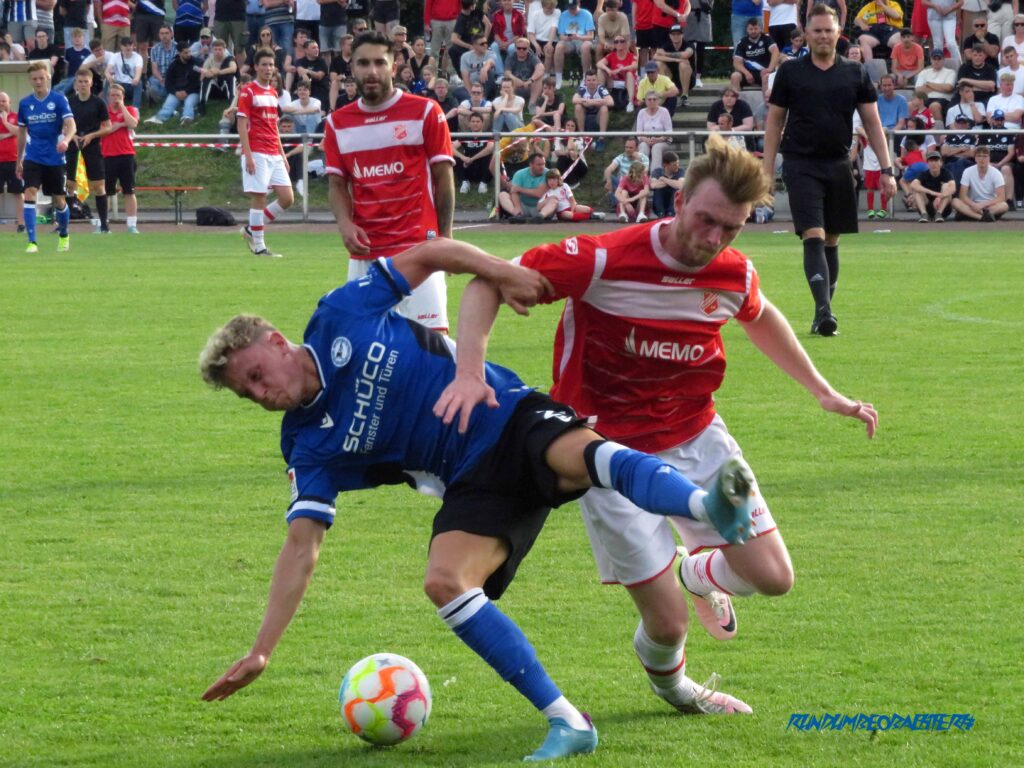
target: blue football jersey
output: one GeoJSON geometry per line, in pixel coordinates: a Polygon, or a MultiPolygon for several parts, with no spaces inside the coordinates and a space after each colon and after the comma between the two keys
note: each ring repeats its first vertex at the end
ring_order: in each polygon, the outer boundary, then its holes
{"type": "Polygon", "coordinates": [[[69,104],[65,96],[55,91],[51,91],[41,100],[32,93],[20,100],[18,112],[18,126],[27,126],[28,136],[24,158],[44,166],[63,166],[65,162],[64,154],[57,151],[56,146],[62,132],[63,122],[67,117],[73,117],[69,104]]]}
{"type": "Polygon", "coordinates": [[[512,371],[487,363],[485,375],[501,406],[495,410],[482,405],[474,409],[466,435],[459,435],[456,422],[446,426],[432,412],[434,404],[455,375],[454,344],[449,338],[395,313],[392,308],[412,290],[389,258],[375,262],[365,277],[348,283],[323,296],[304,333],[305,347],[316,362],[323,389],[312,403],[284,414],[281,431],[281,449],[287,465],[292,499],[286,515],[288,522],[304,516],[332,524],[335,513],[334,503],[337,493],[416,479],[447,485],[471,468],[497,442],[517,403],[531,391],[512,371]]]}

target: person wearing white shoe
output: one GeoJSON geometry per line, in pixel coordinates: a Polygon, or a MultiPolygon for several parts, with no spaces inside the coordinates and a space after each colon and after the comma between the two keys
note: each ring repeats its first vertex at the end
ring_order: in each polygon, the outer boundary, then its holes
{"type": "MultiPolygon", "coordinates": [[[[554,396],[594,422],[597,430],[618,443],[652,453],[704,485],[741,460],[741,450],[715,410],[714,394],[725,376],[725,357],[720,327],[735,318],[757,348],[814,396],[823,409],[864,422],[869,438],[876,432],[877,414],[872,406],[842,396],[818,373],[782,313],[763,296],[753,262],[730,246],[756,206],[771,199],[771,186],[757,159],[713,134],[703,155],[688,168],[683,187],[675,193],[675,216],[593,237],[574,237],[527,251],[516,262],[540,272],[554,288],[542,301],[568,300],[556,335],[554,396]]],[[[698,617],[717,638],[736,630],[730,595],[784,595],[793,584],[793,568],[785,544],[751,473],[745,469],[743,493],[749,493],[754,510],[751,537],[744,546],[733,546],[707,524],[653,517],[614,492],[594,488],[579,501],[602,583],[624,585],[641,615],[633,646],[656,694],[682,711],[729,714],[749,712],[751,708],[709,686],[700,686],[686,676],[684,646],[689,622],[688,605],[673,568],[677,531],[688,554],[682,561],[684,587],[697,596],[698,617]]],[[[462,310],[474,323],[460,323],[459,350],[482,343],[498,309],[494,297],[474,280],[465,291],[462,310]]]]}
{"type": "Polygon", "coordinates": [[[125,104],[125,89],[119,83],[114,83],[109,86],[108,104],[109,124],[107,128],[102,129],[101,146],[104,161],[105,183],[105,192],[108,197],[115,195],[119,187],[125,199],[125,206],[127,230],[129,234],[139,234],[137,227],[138,215],[137,198],[135,192],[136,151],[134,144],[134,130],[139,124],[139,112],[135,107],[125,104]]]}

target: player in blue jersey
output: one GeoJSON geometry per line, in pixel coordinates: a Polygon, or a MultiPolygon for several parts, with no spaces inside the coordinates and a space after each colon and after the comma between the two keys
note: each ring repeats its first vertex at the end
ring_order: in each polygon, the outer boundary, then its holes
{"type": "Polygon", "coordinates": [[[70,213],[65,196],[65,153],[76,132],[75,120],[65,95],[51,89],[51,77],[48,61],[35,61],[29,65],[28,74],[33,93],[20,100],[18,115],[19,128],[17,174],[24,182],[24,219],[28,240],[27,253],[38,253],[36,238],[36,201],[38,190],[51,197],[59,234],[57,251],[62,252],[70,251],[70,238],[68,232],[70,213]]]}
{"type": "Polygon", "coordinates": [[[342,491],[406,482],[444,499],[434,521],[424,590],[454,633],[550,719],[550,729],[544,744],[526,760],[546,760],[594,751],[598,736],[590,720],[562,695],[521,630],[490,601],[500,598],[541,529],[551,508],[577,498],[592,486],[613,488],[649,511],[710,521],[727,539],[740,543],[750,534],[752,474],[740,460],[723,469],[715,489],[707,494],[661,460],[600,438],[567,407],[531,390],[510,370],[488,363],[476,374],[482,387],[489,387],[488,407],[478,407],[445,424],[446,408],[440,397],[457,372],[452,342],[392,309],[434,271],[475,274],[491,282],[514,310],[523,314],[551,287],[541,275],[489,255],[468,244],[440,238],[373,264],[367,275],[323,296],[306,329],[303,346],[290,342],[262,317],[239,315],[212,336],[200,358],[200,373],[213,387],[225,387],[269,410],[284,411],[281,442],[291,484],[287,538],[276,566],[262,624],[251,650],[202,695],[206,701],[226,698],[261,674],[306,591],[325,532],[335,520],[335,497],[342,491]]]}

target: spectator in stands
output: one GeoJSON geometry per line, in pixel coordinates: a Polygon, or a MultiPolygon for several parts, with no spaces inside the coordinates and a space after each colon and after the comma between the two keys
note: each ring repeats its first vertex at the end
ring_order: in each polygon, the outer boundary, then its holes
{"type": "Polygon", "coordinates": [[[555,87],[555,79],[551,76],[545,76],[542,82],[542,88],[541,95],[534,107],[534,117],[533,124],[537,126],[544,124],[556,131],[561,130],[565,112],[565,105],[562,94],[555,87]]]}
{"type": "MultiPolygon", "coordinates": [[[[1016,154],[1015,149],[1015,136],[1008,132],[994,134],[986,134],[980,138],[979,145],[989,148],[991,166],[1003,175],[1007,190],[1006,199],[1009,206],[1013,210],[1015,198],[1014,193],[1013,162],[1016,154]]],[[[1009,127],[1002,110],[994,110],[989,117],[989,129],[997,131],[1001,131],[1009,127]]]]}
{"type": "Polygon", "coordinates": [[[970,130],[969,120],[964,114],[958,114],[955,118],[953,127],[958,133],[947,134],[940,150],[944,161],[944,165],[951,173],[959,185],[963,172],[974,163],[973,155],[977,140],[970,130]]]}
{"type": "Polygon", "coordinates": [[[973,87],[975,99],[982,105],[987,104],[988,99],[997,91],[997,71],[995,67],[988,63],[984,49],[980,44],[975,44],[970,51],[965,62],[959,68],[957,74],[957,85],[967,83],[973,87]]]}
{"type": "Polygon", "coordinates": [[[861,47],[865,62],[874,59],[874,48],[882,44],[891,49],[896,47],[900,40],[900,31],[904,25],[904,13],[897,0],[868,0],[855,17],[854,23],[860,33],[856,40],[861,47]]]}
{"type": "Polygon", "coordinates": [[[194,122],[196,110],[200,100],[200,82],[199,73],[193,65],[190,45],[186,42],[178,42],[178,55],[168,68],[165,80],[165,86],[167,93],[164,103],[158,113],[145,121],[148,124],[160,125],[170,119],[179,106],[182,108],[181,126],[188,126],[194,122]]]}
{"type": "Polygon", "coordinates": [[[237,58],[241,58],[244,54],[244,47],[247,39],[246,24],[246,0],[216,0],[215,13],[212,30],[215,39],[224,40],[229,51],[237,58]]]}
{"type": "Polygon", "coordinates": [[[927,10],[927,18],[933,49],[941,51],[946,50],[950,59],[958,66],[961,61],[960,49],[957,44],[956,28],[957,24],[957,13],[963,4],[963,0],[926,0],[927,10]]]}
{"type": "MultiPolygon", "coordinates": [[[[179,0],[176,4],[176,13],[173,26],[175,42],[186,42],[191,45],[200,39],[200,33],[204,28],[204,13],[201,0],[179,0]]],[[[287,2],[287,0],[265,0],[269,2],[287,2]]],[[[212,33],[207,29],[208,33],[212,40],[212,33]]]]}
{"type": "Polygon", "coordinates": [[[82,63],[89,57],[90,51],[85,45],[85,34],[83,29],[74,29],[71,34],[72,44],[66,48],[64,55],[65,71],[64,78],[52,88],[66,96],[74,87],[74,77],[82,63]]]}
{"type": "MultiPolygon", "coordinates": [[[[12,44],[5,39],[0,39],[0,61],[13,61],[18,60],[15,56],[12,48],[12,44]]],[[[10,35],[7,36],[9,39],[10,35]]]]}
{"type": "Polygon", "coordinates": [[[18,142],[19,129],[16,109],[12,111],[10,95],[0,90],[0,192],[6,192],[13,200],[18,234],[25,231],[23,212],[24,202],[24,182],[17,174],[18,142]]]}
{"type": "Polygon", "coordinates": [[[952,127],[956,119],[961,116],[965,117],[970,127],[983,120],[985,113],[984,105],[979,105],[974,96],[974,88],[970,85],[965,83],[958,86],[958,96],[956,102],[951,104],[945,115],[945,124],[947,128],[952,127]]]}
{"type": "Polygon", "coordinates": [[[799,20],[799,0],[767,0],[770,10],[768,33],[780,52],[790,44],[792,33],[801,27],[799,20]]]}
{"type": "Polygon", "coordinates": [[[677,103],[677,98],[681,93],[670,77],[660,74],[659,65],[653,60],[647,62],[644,68],[645,75],[638,83],[636,98],[639,103],[643,103],[648,92],[653,91],[659,95],[662,105],[669,111],[670,115],[674,115],[677,103]]]}
{"type": "Polygon", "coordinates": [[[753,112],[749,104],[739,97],[739,90],[728,86],[723,90],[721,98],[710,107],[706,120],[706,129],[710,131],[718,129],[718,116],[723,112],[729,112],[733,118],[734,130],[743,131],[753,131],[755,124],[753,112]]]}
{"type": "Polygon", "coordinates": [[[930,66],[920,72],[914,82],[915,93],[931,111],[934,120],[941,124],[955,89],[956,76],[952,69],[944,67],[944,57],[941,51],[933,50],[930,57],[930,66]]]}
{"type": "Polygon", "coordinates": [[[727,143],[739,149],[747,149],[747,145],[744,137],[733,134],[728,135],[735,130],[733,116],[727,112],[722,112],[718,117],[718,122],[714,130],[721,132],[727,135],[723,137],[727,143]]]}
{"type": "Polygon", "coordinates": [[[554,72],[556,80],[556,87],[561,89],[566,55],[575,54],[580,57],[582,72],[591,71],[592,64],[593,42],[597,31],[592,14],[579,6],[579,0],[567,0],[567,10],[560,15],[557,27],[558,42],[555,48],[554,61],[554,72]]]}
{"type": "Polygon", "coordinates": [[[617,202],[616,210],[618,214],[619,221],[640,223],[647,220],[646,211],[650,194],[650,181],[647,173],[647,169],[641,162],[635,162],[629,167],[628,172],[619,179],[614,195],[617,202]]]}
{"type": "Polygon", "coordinates": [[[430,52],[427,48],[425,39],[421,36],[417,36],[412,42],[411,46],[412,52],[408,62],[413,71],[415,80],[425,80],[423,73],[424,68],[429,68],[436,73],[438,66],[438,61],[430,52]]]}
{"type": "Polygon", "coordinates": [[[617,35],[612,41],[615,48],[597,62],[597,68],[601,82],[612,94],[614,109],[618,111],[623,109],[630,114],[635,110],[634,103],[637,80],[637,56],[629,49],[629,38],[617,35]]]}
{"type": "Polygon", "coordinates": [[[505,76],[511,80],[516,94],[524,99],[532,110],[541,93],[544,76],[544,64],[532,50],[529,41],[526,37],[518,37],[505,62],[505,76]]]}
{"type": "Polygon", "coordinates": [[[1014,79],[1013,93],[1024,95],[1024,68],[1020,64],[1019,57],[1015,48],[1009,46],[1003,50],[1003,60],[1006,64],[997,71],[997,78],[1005,74],[1009,74],[1013,75],[1014,79]]]}
{"type": "Polygon", "coordinates": [[[557,26],[561,12],[557,7],[557,0],[541,0],[538,4],[535,0],[531,3],[527,23],[527,36],[534,53],[544,62],[545,72],[553,72],[554,64],[554,53],[557,42],[557,26]]]}
{"type": "Polygon", "coordinates": [[[516,39],[526,35],[526,18],[522,12],[513,7],[513,0],[500,0],[500,8],[491,16],[491,44],[490,49],[494,54],[497,61],[497,74],[499,78],[504,74],[504,62],[513,51],[516,39]]]}
{"type": "Polygon", "coordinates": [[[274,43],[272,30],[265,26],[260,28],[257,35],[246,47],[245,56],[246,60],[241,69],[242,74],[252,74],[251,62],[253,62],[256,51],[262,48],[271,49],[275,55],[275,68],[279,71],[284,71],[286,55],[284,49],[274,43]]]}
{"type": "Polygon", "coordinates": [[[167,70],[171,63],[177,56],[176,46],[173,39],[173,30],[169,25],[165,24],[160,27],[158,34],[158,42],[149,48],[149,65],[150,69],[146,89],[151,104],[162,104],[166,97],[165,80],[167,70]]]}
{"type": "Polygon", "coordinates": [[[927,171],[916,176],[910,183],[910,189],[916,208],[920,215],[919,222],[924,223],[931,221],[942,223],[952,212],[952,199],[956,191],[956,183],[950,171],[943,167],[941,152],[933,150],[926,155],[927,171]]]}
{"type": "MultiPolygon", "coordinates": [[[[550,152],[550,144],[544,135],[547,130],[547,126],[535,127],[532,123],[516,129],[510,135],[500,138],[498,148],[505,178],[528,166],[530,154],[540,153],[546,160],[550,152]]],[[[502,187],[507,187],[507,183],[503,183],[502,187]]]]}
{"type": "MultiPolygon", "coordinates": [[[[924,68],[925,59],[924,50],[921,45],[916,42],[912,32],[904,27],[900,34],[901,43],[892,50],[892,73],[896,80],[896,86],[901,89],[910,87],[917,76],[924,68]]],[[[941,54],[942,48],[935,48],[936,52],[941,54]]],[[[959,61],[959,53],[955,59],[959,61]]]]}
{"type": "Polygon", "coordinates": [[[106,50],[99,38],[95,38],[90,41],[90,55],[84,60],[80,66],[91,70],[93,74],[93,94],[101,92],[106,81],[107,70],[114,58],[114,54],[106,50]]]}
{"type": "Polygon", "coordinates": [[[637,112],[635,127],[639,143],[638,150],[650,159],[649,167],[652,171],[662,168],[664,152],[669,149],[673,127],[672,119],[667,110],[661,105],[659,96],[652,91],[645,95],[644,108],[637,112]]]}
{"type": "MultiPolygon", "coordinates": [[[[318,0],[295,0],[294,4],[295,20],[295,29],[301,28],[306,30],[309,39],[315,40],[319,43],[320,20],[321,10],[318,0]]],[[[220,4],[225,0],[216,0],[217,6],[216,10],[218,18],[220,14],[220,4]]]]}
{"type": "Polygon", "coordinates": [[[199,30],[199,38],[191,44],[190,50],[192,54],[194,66],[201,67],[212,52],[212,45],[213,39],[211,29],[204,27],[199,30]]]}
{"type": "Polygon", "coordinates": [[[289,93],[294,86],[295,79],[298,77],[296,70],[295,61],[305,57],[305,47],[309,38],[305,28],[299,28],[294,31],[292,42],[292,47],[291,52],[286,53],[284,57],[284,66],[277,71],[282,74],[284,87],[289,93]]]}
{"type": "Polygon", "coordinates": [[[670,29],[665,42],[654,53],[653,58],[668,75],[680,92],[678,101],[684,105],[687,103],[690,90],[695,78],[693,64],[695,56],[694,43],[688,42],[684,37],[682,26],[674,25],[670,29]]]}
{"type": "Polygon", "coordinates": [[[44,28],[37,28],[33,37],[35,44],[31,52],[26,56],[29,61],[42,60],[49,62],[52,80],[59,81],[64,77],[64,63],[59,49],[51,41],[51,32],[44,28]]]}
{"type": "MultiPolygon", "coordinates": [[[[792,31],[789,42],[780,52],[780,57],[784,60],[801,57],[809,54],[810,50],[806,44],[806,39],[802,30],[798,28],[792,31]]],[[[860,61],[860,52],[858,48],[857,56],[860,61]]]]}
{"type": "MultiPolygon", "coordinates": [[[[999,37],[990,31],[987,19],[983,15],[973,20],[973,33],[964,37],[962,51],[969,52],[975,45],[981,45],[986,55],[987,62],[994,67],[999,68],[999,54],[1001,49],[999,37]]],[[[958,61],[957,66],[964,62],[958,61]]]]}
{"type": "MultiPolygon", "coordinates": [[[[490,182],[493,178],[492,164],[493,160],[494,142],[483,137],[453,140],[453,155],[455,159],[455,175],[460,184],[459,193],[464,194],[469,192],[472,185],[476,185],[478,193],[486,194],[490,182]]],[[[469,130],[474,133],[482,133],[484,129],[483,118],[478,114],[472,114],[469,119],[469,130]]]]}
{"type": "Polygon", "coordinates": [[[56,0],[35,0],[36,16],[36,31],[43,30],[47,32],[48,40],[52,42],[56,41],[56,28],[54,18],[54,10],[56,6],[56,0]]]}
{"type": "Polygon", "coordinates": [[[779,49],[773,41],[762,32],[762,21],[758,18],[752,18],[747,21],[746,35],[735,47],[733,55],[733,72],[730,77],[732,87],[738,90],[744,87],[757,87],[763,90],[768,87],[768,76],[778,68],[779,58],[779,49]]]}
{"type": "Polygon", "coordinates": [[[731,11],[731,45],[735,49],[746,35],[746,30],[750,19],[763,17],[763,0],[732,0],[731,11]]]}
{"type": "Polygon", "coordinates": [[[316,40],[308,39],[305,44],[303,57],[294,61],[297,79],[307,79],[311,85],[311,95],[322,104],[329,102],[329,90],[328,65],[320,54],[319,44],[316,40]]]}
{"type": "MultiPolygon", "coordinates": [[[[292,56],[294,52],[294,35],[295,27],[292,0],[263,0],[264,13],[264,25],[271,29],[274,43],[285,51],[286,56],[292,56]]],[[[182,3],[186,0],[178,0],[182,3]]]]}
{"type": "Polygon", "coordinates": [[[392,30],[390,34],[392,41],[392,53],[396,65],[400,65],[409,61],[413,55],[413,50],[407,41],[408,35],[406,27],[397,24],[392,30]]]}
{"type": "Polygon", "coordinates": [[[967,220],[992,222],[1002,217],[1008,210],[1006,199],[1006,184],[1002,173],[991,166],[989,148],[985,146],[977,146],[974,151],[975,165],[966,169],[961,177],[959,192],[952,202],[958,220],[967,220]]]}
{"type": "Polygon", "coordinates": [[[262,4],[262,0],[246,0],[246,6],[247,56],[244,64],[248,65],[252,62],[252,58],[248,56],[248,45],[258,40],[260,31],[264,26],[265,11],[262,4]]]}
{"type": "MultiPolygon", "coordinates": [[[[424,30],[429,33],[430,45],[430,51],[438,60],[438,71],[444,73],[449,72],[450,62],[447,55],[451,44],[451,39],[460,10],[460,3],[456,0],[424,0],[423,7],[424,30]]],[[[330,0],[335,3],[341,0],[330,0]]]]}
{"type": "MultiPolygon", "coordinates": [[[[358,86],[354,78],[350,77],[344,80],[335,102],[334,109],[338,109],[358,100],[359,96],[358,90],[358,86]]],[[[457,130],[457,123],[455,128],[449,130],[457,130]]],[[[457,102],[455,108],[457,113],[457,102]]],[[[447,87],[447,80],[445,84],[447,87]]]]}
{"type": "Polygon", "coordinates": [[[446,117],[450,133],[458,132],[459,102],[451,92],[449,81],[440,77],[434,79],[434,87],[427,92],[426,96],[436,101],[440,106],[446,117]]]}
{"type": "Polygon", "coordinates": [[[229,102],[233,100],[236,89],[238,68],[235,59],[228,51],[225,41],[217,39],[213,41],[211,54],[202,65],[199,79],[201,84],[199,114],[204,115],[206,111],[206,105],[212,96],[229,102]]]}
{"type": "Polygon", "coordinates": [[[335,104],[346,80],[352,78],[351,61],[353,36],[345,34],[340,37],[338,50],[332,55],[328,73],[330,83],[328,100],[332,111],[337,108],[335,104]]]}
{"type": "Polygon", "coordinates": [[[1013,34],[1006,37],[1002,40],[1001,49],[1010,46],[1015,48],[1019,57],[1024,57],[1024,14],[1016,13],[1013,19],[1013,34]]]}
{"type": "Polygon", "coordinates": [[[281,111],[292,116],[295,133],[304,133],[309,134],[318,133],[324,116],[322,102],[311,96],[311,83],[307,80],[301,79],[296,86],[296,98],[281,111]]]}
{"type": "MultiPolygon", "coordinates": [[[[474,40],[480,36],[486,39],[490,32],[491,23],[489,18],[478,8],[476,0],[461,0],[461,8],[460,13],[456,20],[449,50],[449,54],[453,66],[458,72],[462,71],[461,58],[472,49],[474,40]]],[[[463,78],[465,87],[469,87],[469,82],[463,78]]]]}
{"type": "Polygon", "coordinates": [[[628,16],[620,10],[620,0],[604,0],[604,12],[599,15],[596,20],[596,35],[593,52],[595,59],[599,60],[615,50],[615,40],[620,37],[631,42],[632,38],[628,16]]]}
{"type": "Polygon", "coordinates": [[[76,29],[81,29],[86,35],[86,40],[89,39],[89,28],[94,25],[94,0],[60,0],[59,9],[63,30],[63,40],[65,48],[70,47],[72,43],[71,32],[76,29]]]}
{"type": "Polygon", "coordinates": [[[525,100],[515,93],[513,81],[509,78],[502,78],[499,94],[493,102],[494,130],[501,132],[509,132],[524,126],[523,111],[525,104],[525,100]]]}
{"type": "Polygon", "coordinates": [[[895,77],[890,74],[885,74],[879,80],[878,112],[883,127],[889,130],[903,130],[906,126],[906,120],[909,115],[909,110],[906,98],[895,91],[895,77]]]}
{"type": "Polygon", "coordinates": [[[464,132],[469,131],[469,119],[472,114],[479,114],[484,120],[484,130],[491,131],[494,109],[493,104],[486,98],[482,84],[475,84],[469,88],[469,98],[460,103],[458,110],[459,122],[459,131],[464,132]]]}
{"type": "Polygon", "coordinates": [[[1013,22],[1014,14],[1019,10],[1019,3],[1005,0],[999,0],[999,2],[990,2],[987,16],[988,28],[996,37],[999,42],[999,48],[1002,48],[1001,40],[1013,34],[1013,22]]]}
{"type": "Polygon", "coordinates": [[[120,39],[120,52],[112,57],[107,67],[106,78],[109,84],[118,83],[124,88],[125,97],[137,110],[141,104],[142,88],[141,81],[144,69],[144,63],[141,56],[134,51],[133,44],[130,37],[126,36],[120,39]]]}
{"type": "Polygon", "coordinates": [[[660,218],[675,216],[675,193],[683,188],[684,173],[680,167],[678,155],[671,151],[665,151],[663,155],[663,166],[652,171],[650,175],[651,207],[655,217],[660,218]]]}
{"type": "Polygon", "coordinates": [[[538,215],[542,220],[557,219],[568,221],[604,220],[604,213],[597,213],[589,206],[577,203],[570,187],[563,179],[561,173],[556,169],[549,169],[545,175],[545,191],[539,199],[538,206],[538,215]]]}
{"type": "Polygon", "coordinates": [[[396,27],[399,26],[400,14],[400,3],[396,0],[373,0],[371,15],[376,31],[389,35],[393,35],[396,27]]]}
{"type": "Polygon", "coordinates": [[[508,190],[502,190],[499,194],[499,203],[502,210],[510,216],[513,222],[520,222],[537,217],[537,203],[546,190],[546,170],[544,156],[538,152],[529,155],[527,167],[519,169],[512,177],[508,190]]]}
{"type": "Polygon", "coordinates": [[[623,152],[614,159],[604,170],[604,188],[611,196],[612,205],[617,205],[618,201],[615,195],[621,177],[625,175],[633,165],[638,163],[644,166],[645,173],[649,165],[649,159],[639,151],[639,141],[635,138],[630,137],[625,139],[623,152]]]}
{"type": "Polygon", "coordinates": [[[713,41],[712,16],[714,0],[694,0],[690,4],[690,12],[684,26],[684,39],[687,43],[691,43],[694,51],[693,68],[694,72],[693,87],[699,88],[703,87],[701,76],[704,69],[706,48],[713,41]]]}
{"type": "Polygon", "coordinates": [[[999,77],[999,92],[991,97],[986,104],[986,109],[989,124],[992,116],[995,112],[1003,112],[1005,119],[1005,128],[1009,130],[1016,130],[1021,127],[1022,117],[1024,117],[1024,97],[1013,92],[1015,81],[1013,73],[1005,73],[999,77]]]}
{"type": "MultiPolygon", "coordinates": [[[[579,183],[589,170],[585,155],[586,140],[581,136],[555,136],[553,153],[556,159],[556,166],[563,176],[564,181],[572,187],[579,183]]],[[[566,119],[562,131],[567,134],[580,130],[572,117],[566,119]]]]}
{"type": "MultiPolygon", "coordinates": [[[[960,34],[963,39],[971,33],[974,28],[973,24],[980,20],[987,21],[987,15],[989,0],[964,0],[961,10],[960,19],[961,27],[960,34]]],[[[970,48],[965,39],[961,40],[961,49],[965,52],[970,48]]]]}
{"type": "Polygon", "coordinates": [[[486,38],[481,34],[473,39],[471,50],[463,54],[461,58],[461,77],[466,88],[478,84],[483,88],[485,96],[492,98],[497,90],[497,68],[498,64],[496,56],[492,51],[488,49],[486,38]]]}
{"type": "Polygon", "coordinates": [[[118,52],[120,39],[131,34],[130,24],[131,20],[131,6],[124,0],[96,0],[95,4],[96,18],[99,23],[100,37],[105,50],[114,53],[118,52]]]}
{"type": "MultiPolygon", "coordinates": [[[[343,37],[347,34],[348,10],[347,0],[321,0],[320,5],[319,41],[322,51],[330,56],[331,64],[340,50],[343,37]]],[[[455,0],[447,0],[452,3],[457,15],[458,5],[455,0]]]]}
{"type": "MultiPolygon", "coordinates": [[[[573,97],[574,113],[577,124],[581,126],[584,131],[597,132],[603,134],[607,131],[609,112],[614,103],[611,95],[607,88],[599,83],[596,70],[588,70],[584,77],[584,81],[578,88],[573,97]]],[[[604,145],[603,136],[598,136],[595,147],[598,152],[603,151],[604,145]]]]}

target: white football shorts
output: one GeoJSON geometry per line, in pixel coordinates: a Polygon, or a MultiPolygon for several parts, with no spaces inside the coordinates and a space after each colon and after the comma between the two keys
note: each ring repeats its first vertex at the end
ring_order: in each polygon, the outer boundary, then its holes
{"type": "MultiPolygon", "coordinates": [[[[425,326],[440,331],[447,332],[449,327],[447,309],[447,291],[444,271],[439,271],[432,274],[407,297],[396,306],[396,310],[404,317],[415,320],[425,326]]],[[[349,257],[348,281],[356,280],[366,275],[374,260],[356,259],[349,257]]]]}
{"type": "Polygon", "coordinates": [[[255,174],[250,174],[246,171],[244,154],[240,157],[241,163],[243,191],[247,193],[255,193],[260,194],[269,192],[273,187],[284,186],[291,187],[291,182],[282,156],[254,152],[253,157],[255,168],[255,174]]]}
{"type": "MultiPolygon", "coordinates": [[[[692,554],[704,549],[724,547],[728,544],[711,525],[682,517],[667,517],[643,511],[613,490],[592,488],[579,501],[602,583],[635,586],[652,580],[670,567],[676,554],[676,542],[674,531],[678,532],[687,551],[692,554]]],[[[721,466],[729,457],[742,456],[742,451],[729,433],[722,419],[718,415],[697,437],[655,455],[679,470],[693,482],[706,488],[714,482],[721,466]]],[[[755,538],[777,528],[766,504],[758,489],[758,503],[753,520],[755,538]]]]}

